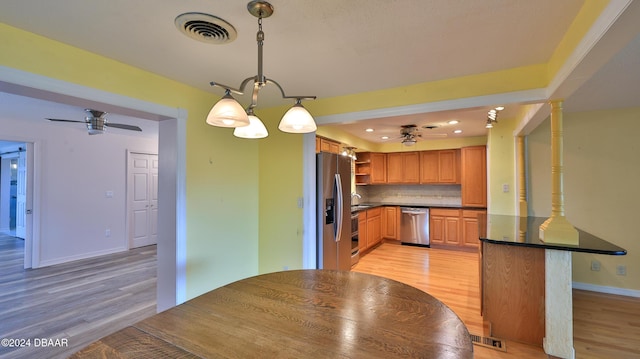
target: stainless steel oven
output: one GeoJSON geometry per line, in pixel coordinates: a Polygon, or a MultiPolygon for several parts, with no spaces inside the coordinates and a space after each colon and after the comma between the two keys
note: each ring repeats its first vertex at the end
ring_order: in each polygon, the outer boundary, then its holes
{"type": "Polygon", "coordinates": [[[359,245],[358,222],[358,213],[351,213],[351,226],[352,230],[351,235],[351,266],[355,265],[359,260],[359,245]]]}

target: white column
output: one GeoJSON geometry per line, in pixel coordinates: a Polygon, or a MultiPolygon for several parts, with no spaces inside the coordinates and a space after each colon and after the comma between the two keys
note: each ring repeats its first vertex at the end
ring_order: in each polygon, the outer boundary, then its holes
{"type": "Polygon", "coordinates": [[[573,345],[572,284],[572,261],[571,252],[567,251],[545,249],[545,337],[543,341],[543,345],[545,353],[559,358],[574,359],[576,354],[573,345]]]}

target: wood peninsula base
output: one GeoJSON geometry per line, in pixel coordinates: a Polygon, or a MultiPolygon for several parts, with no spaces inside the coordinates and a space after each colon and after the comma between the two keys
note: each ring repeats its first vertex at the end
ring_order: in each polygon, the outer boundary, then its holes
{"type": "Polygon", "coordinates": [[[541,248],[529,248],[494,244],[483,242],[481,248],[481,268],[482,314],[484,318],[490,325],[491,336],[530,344],[542,347],[545,330],[545,250],[541,248]]]}
{"type": "Polygon", "coordinates": [[[545,300],[549,300],[553,303],[567,299],[571,303],[571,291],[553,290],[553,286],[549,287],[548,278],[557,278],[571,273],[571,256],[561,256],[559,261],[549,261],[549,255],[558,251],[567,252],[581,252],[606,255],[626,255],[626,250],[611,243],[578,229],[580,243],[573,245],[542,242],[539,238],[539,227],[547,218],[480,214],[478,218],[478,228],[481,244],[479,251],[480,264],[481,311],[485,320],[490,323],[491,336],[542,346],[547,326],[561,326],[565,320],[571,322],[571,313],[565,318],[558,317],[551,311],[547,312],[545,300]]]}

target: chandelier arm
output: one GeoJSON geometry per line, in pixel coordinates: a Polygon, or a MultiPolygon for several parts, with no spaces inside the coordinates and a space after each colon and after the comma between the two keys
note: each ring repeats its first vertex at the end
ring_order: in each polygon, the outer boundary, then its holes
{"type": "Polygon", "coordinates": [[[308,100],[312,100],[316,99],[316,96],[287,96],[284,91],[282,87],[275,81],[271,79],[266,78],[265,81],[267,84],[271,83],[277,86],[281,93],[283,99],[297,99],[301,100],[303,99],[308,100]]]}
{"type": "Polygon", "coordinates": [[[254,84],[252,94],[251,105],[250,103],[249,109],[252,109],[256,107],[257,106],[258,98],[258,94],[261,87],[261,85],[260,83],[256,81],[254,84]]]}
{"type": "Polygon", "coordinates": [[[244,91],[246,86],[249,82],[253,80],[255,82],[258,78],[255,76],[244,79],[243,81],[238,89],[232,87],[218,82],[210,81],[210,85],[214,87],[219,87],[232,92],[239,95],[244,95],[244,91]]]}

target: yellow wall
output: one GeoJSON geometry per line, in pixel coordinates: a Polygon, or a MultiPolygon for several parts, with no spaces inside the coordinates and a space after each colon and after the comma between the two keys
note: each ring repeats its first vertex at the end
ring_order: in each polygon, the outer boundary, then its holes
{"type": "MultiPolygon", "coordinates": [[[[564,114],[564,187],[566,216],[573,225],[628,250],[627,256],[610,256],[577,253],[573,255],[573,281],[598,285],[640,290],[640,244],[637,233],[638,210],[637,205],[640,198],[640,167],[637,162],[640,152],[636,134],[640,132],[640,107],[631,109],[564,114]],[[627,265],[627,276],[616,276],[616,268],[618,264],[627,265]],[[601,270],[597,272],[590,270],[591,259],[601,261],[601,270]]],[[[550,149],[550,124],[547,118],[528,138],[531,190],[529,204],[532,215],[545,217],[550,215],[551,196],[550,149]]]]}
{"type": "Polygon", "coordinates": [[[334,140],[346,146],[355,147],[357,152],[364,152],[371,151],[375,152],[379,151],[380,144],[370,142],[360,138],[354,136],[346,132],[335,126],[323,125],[324,126],[319,126],[316,132],[316,135],[334,140]]]}
{"type": "MultiPolygon", "coordinates": [[[[297,198],[302,196],[302,136],[279,133],[277,126],[283,108],[258,111],[271,133],[267,139],[254,141],[240,140],[233,137],[230,130],[206,126],[203,120],[211,105],[219,96],[190,87],[148,72],[4,25],[0,23],[0,65],[9,67],[167,106],[187,109],[189,116],[187,123],[187,298],[191,297],[234,280],[262,272],[301,267],[302,210],[297,207],[297,198]]],[[[542,88],[548,85],[550,77],[566,57],[561,53],[576,46],[573,34],[554,55],[553,64],[541,64],[402,87],[305,102],[305,106],[315,117],[336,114],[542,88]]],[[[411,148],[391,144],[379,146],[359,142],[353,146],[384,152],[451,148],[487,143],[487,137],[459,140],[455,139],[423,141],[411,148]]],[[[495,201],[503,208],[507,208],[500,199],[495,201]]],[[[210,77],[215,78],[214,68],[210,77]]]]}
{"type": "MultiPolygon", "coordinates": [[[[205,124],[204,119],[212,103],[219,97],[139,69],[5,25],[0,23],[0,65],[171,107],[178,107],[188,110],[187,130],[186,217],[187,237],[187,298],[192,297],[229,282],[258,273],[258,144],[251,144],[234,138],[229,129],[214,128],[205,124]]],[[[46,233],[41,239],[46,241],[46,233]]]]}
{"type": "Polygon", "coordinates": [[[489,132],[487,147],[488,203],[488,212],[492,214],[516,215],[515,200],[517,197],[516,187],[515,166],[515,149],[516,143],[513,135],[517,122],[515,119],[501,119],[489,132]],[[503,192],[503,184],[509,185],[509,192],[503,192]]]}
{"type": "Polygon", "coordinates": [[[395,88],[385,89],[338,97],[314,100],[306,102],[305,107],[316,116],[324,116],[334,114],[363,111],[384,108],[440,101],[534,89],[545,87],[548,83],[546,64],[535,65],[480,74],[471,75],[395,88]]]}
{"type": "Polygon", "coordinates": [[[269,132],[269,136],[264,139],[258,140],[260,145],[260,180],[259,195],[260,207],[259,224],[260,232],[259,255],[259,269],[260,273],[302,268],[302,259],[303,209],[298,207],[298,198],[303,198],[303,169],[302,165],[303,161],[302,151],[303,139],[302,135],[284,133],[277,129],[278,124],[287,107],[262,110],[257,113],[264,122],[269,132]]]}

